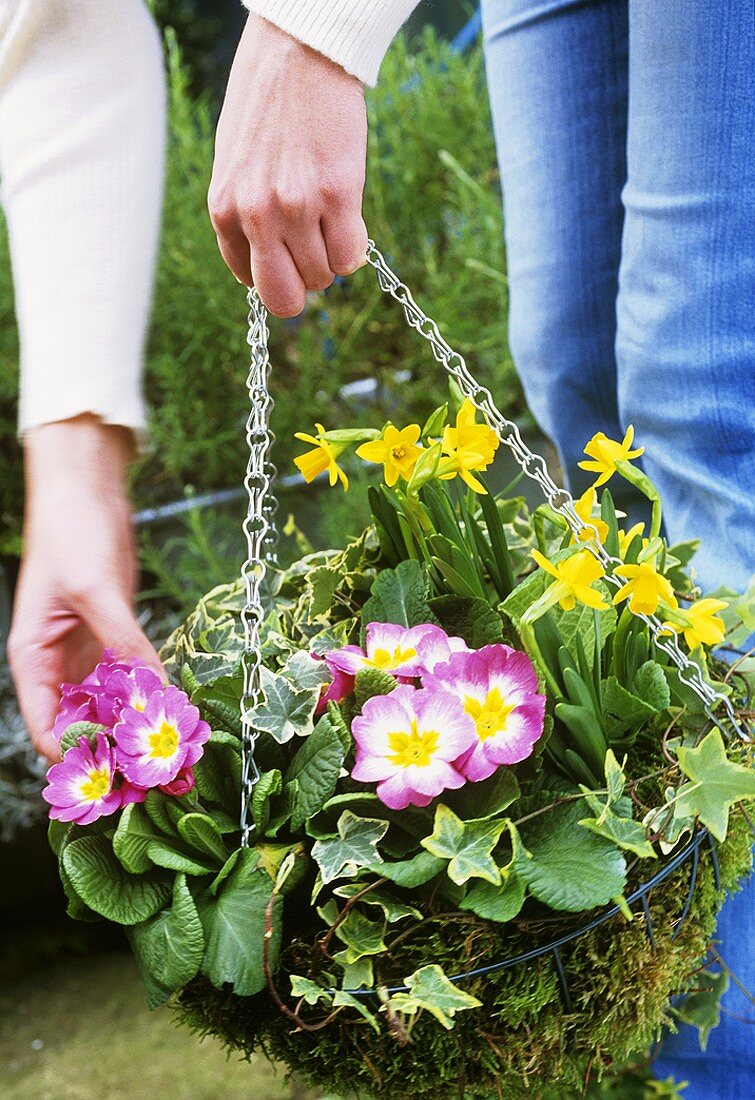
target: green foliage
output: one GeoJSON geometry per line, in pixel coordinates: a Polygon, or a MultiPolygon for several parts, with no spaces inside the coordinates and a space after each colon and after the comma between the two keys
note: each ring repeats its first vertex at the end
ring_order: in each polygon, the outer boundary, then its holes
{"type": "Polygon", "coordinates": [[[755,799],[755,771],[728,759],[720,731],[714,727],[696,748],[680,746],[677,751],[681,770],[690,782],[682,785],[677,796],[679,813],[697,816],[719,841],[724,841],[727,832],[730,809],[738,801],[755,799]]]}
{"type": "Polygon", "coordinates": [[[96,834],[82,837],[67,844],[62,852],[62,860],[65,871],[79,898],[92,910],[109,920],[125,925],[133,925],[148,919],[160,910],[170,895],[171,887],[169,879],[156,871],[135,875],[126,872],[115,856],[111,845],[105,836],[96,834]]]}
{"type": "Polygon", "coordinates": [[[426,1010],[437,1019],[440,1024],[449,1031],[454,1025],[454,1018],[457,1012],[482,1007],[482,1002],[452,983],[437,964],[427,964],[405,979],[410,992],[394,994],[388,1003],[389,1009],[401,1013],[413,1015],[422,1010],[426,1010]]]}
{"type": "Polygon", "coordinates": [[[452,881],[461,886],[471,878],[480,878],[497,885],[501,880],[500,871],[492,855],[493,850],[509,824],[506,819],[495,821],[463,821],[442,802],[436,807],[433,833],[421,841],[422,845],[434,856],[448,860],[447,872],[452,881]]]}
{"type": "Polygon", "coordinates": [[[198,972],[204,953],[204,934],[194,901],[183,874],[178,874],[174,882],[171,907],[163,910],[150,919],[131,928],[129,937],[145,985],[149,1007],[154,1008],[165,1002],[170,995],[189,982],[198,972]]]}
{"type": "Polygon", "coordinates": [[[335,790],[338,778],[346,754],[328,716],[323,716],[311,734],[297,751],[287,771],[287,781],[297,784],[292,798],[291,829],[300,830],[306,820],[321,810],[335,790]]]}
{"type": "Polygon", "coordinates": [[[434,622],[435,617],[428,603],[429,586],[422,566],[415,559],[399,562],[395,569],[384,569],[374,580],[369,598],[363,607],[363,625],[372,622],[393,623],[408,627],[434,622]]]}
{"type": "Polygon", "coordinates": [[[380,861],[377,845],[387,831],[388,823],[383,820],[360,817],[347,810],[338,819],[338,835],[324,840],[319,840],[313,845],[312,856],[319,866],[324,884],[339,877],[355,875],[361,867],[369,867],[380,861]]]}

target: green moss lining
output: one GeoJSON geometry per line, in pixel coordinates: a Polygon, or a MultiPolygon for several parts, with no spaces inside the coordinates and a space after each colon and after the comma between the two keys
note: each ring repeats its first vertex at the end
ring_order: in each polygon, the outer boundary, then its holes
{"type": "MultiPolygon", "coordinates": [[[[568,1015],[562,1008],[557,977],[550,955],[463,984],[465,989],[482,1000],[484,1008],[459,1014],[454,1030],[444,1032],[430,1016],[419,1017],[408,1045],[402,1047],[386,1032],[378,1036],[363,1023],[341,1018],[317,1033],[296,1032],[265,993],[247,999],[217,990],[203,979],[192,982],[176,999],[178,1021],[201,1033],[212,1033],[231,1050],[249,1055],[258,1049],[286,1064],[305,1081],[338,1091],[394,1100],[411,1097],[444,1100],[456,1095],[472,1100],[536,1100],[553,1084],[575,1087],[656,1040],[664,1026],[672,1025],[668,1004],[705,953],[721,903],[749,872],[752,862],[750,829],[741,815],[733,815],[729,836],[718,852],[722,888],[717,890],[709,857],[703,853],[690,912],[676,940],[671,938],[684,904],[691,869],[688,863],[653,891],[649,904],[657,942],[653,949],[640,918],[630,924],[617,916],[561,950],[574,1008],[568,1015]]],[[[409,973],[421,962],[439,962],[450,973],[500,959],[538,942],[532,928],[482,925],[467,914],[459,914],[459,920],[429,920],[395,953],[391,975],[409,973]]],[[[287,988],[285,959],[277,980],[281,989],[287,988]]],[[[553,933],[541,929],[539,937],[553,938],[553,933]]]]}

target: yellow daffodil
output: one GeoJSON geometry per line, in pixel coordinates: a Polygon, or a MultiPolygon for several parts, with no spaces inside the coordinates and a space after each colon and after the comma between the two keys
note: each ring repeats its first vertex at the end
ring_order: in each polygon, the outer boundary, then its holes
{"type": "Polygon", "coordinates": [[[346,491],[349,485],[347,476],[337,463],[338,456],[346,449],[347,444],[326,439],[327,434],[322,424],[317,423],[315,426],[318,433],[316,437],[306,433],[295,433],[295,438],[313,445],[312,449],[293,459],[294,463],[308,484],[323,472],[328,471],[330,485],[334,486],[339,479],[346,491]]]}
{"type": "Polygon", "coordinates": [[[699,645],[712,646],[721,644],[725,634],[725,624],[716,614],[728,608],[728,602],[708,597],[697,601],[688,607],[678,610],[677,617],[683,622],[679,623],[668,621],[662,625],[676,633],[683,633],[687,644],[691,650],[699,645]]]}
{"type": "Polygon", "coordinates": [[[388,486],[394,486],[400,476],[408,480],[423,449],[418,443],[421,431],[419,424],[414,424],[400,430],[389,424],[380,438],[363,444],[357,448],[356,454],[366,461],[383,464],[385,480],[388,486]]]}
{"type": "MultiPolygon", "coordinates": [[[[597,505],[597,490],[593,487],[585,492],[574,504],[575,510],[583,522],[591,524],[596,530],[599,543],[603,543],[607,537],[609,529],[608,524],[601,519],[597,505]]],[[[594,538],[592,533],[588,530],[580,532],[579,541],[588,541],[594,538]]]]}
{"type": "Polygon", "coordinates": [[[610,439],[602,432],[595,434],[585,446],[584,453],[588,455],[590,461],[583,461],[578,463],[579,467],[599,475],[595,483],[595,488],[607,482],[616,471],[618,462],[628,462],[633,458],[638,457],[644,452],[644,448],[631,449],[632,445],[634,432],[633,427],[629,425],[622,443],[610,439]]]}
{"type": "Polygon", "coordinates": [[[566,611],[572,610],[578,602],[602,611],[610,606],[592,586],[605,573],[601,564],[589,550],[581,550],[569,557],[557,563],[551,563],[539,550],[531,550],[532,556],[542,569],[555,578],[554,583],[548,586],[543,595],[526,610],[522,622],[532,623],[557,602],[566,611]]]}
{"type": "Polygon", "coordinates": [[[476,422],[476,409],[470,400],[466,399],[457,415],[455,426],[445,426],[442,442],[442,451],[445,460],[442,464],[439,475],[443,479],[448,480],[458,475],[475,492],[484,494],[485,490],[481,482],[473,476],[473,471],[483,471],[491,464],[500,442],[495,432],[485,423],[480,424],[476,422]]]}
{"type": "Polygon", "coordinates": [[[618,603],[629,597],[629,607],[632,612],[649,615],[655,614],[661,602],[671,607],[676,607],[677,603],[671,584],[666,577],[658,573],[652,560],[635,564],[626,564],[616,568],[615,574],[627,581],[615,594],[613,603],[618,603]]]}
{"type": "MultiPolygon", "coordinates": [[[[624,558],[635,536],[640,535],[644,532],[644,523],[638,522],[631,527],[627,532],[622,529],[618,530],[619,555],[624,558]]],[[[648,540],[643,538],[643,546],[647,544],[648,540]]]]}

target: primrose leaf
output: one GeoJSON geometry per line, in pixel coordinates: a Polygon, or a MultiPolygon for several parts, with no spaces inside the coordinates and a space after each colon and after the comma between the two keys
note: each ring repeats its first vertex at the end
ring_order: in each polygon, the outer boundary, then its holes
{"type": "Polygon", "coordinates": [[[215,860],[201,859],[195,855],[188,855],[184,849],[167,838],[157,838],[150,842],[148,848],[148,854],[152,864],[166,869],[197,876],[214,873],[217,869],[215,860]]]}
{"type": "Polygon", "coordinates": [[[295,736],[307,736],[313,730],[313,717],[320,693],[319,687],[296,689],[285,676],[272,672],[263,665],[260,670],[264,701],[255,708],[253,714],[253,721],[255,728],[267,733],[282,745],[295,736]]]}
{"type": "Polygon", "coordinates": [[[369,866],[370,870],[388,879],[400,887],[411,889],[424,884],[429,881],[445,868],[445,860],[441,859],[427,851],[421,851],[408,860],[389,863],[385,862],[369,866]]]}
{"type": "Polygon", "coordinates": [[[665,710],[669,707],[671,699],[669,685],[661,666],[655,660],[649,660],[640,666],[635,676],[633,687],[634,696],[638,696],[658,712],[665,710]]]}
{"type": "Polygon", "coordinates": [[[68,843],[63,851],[62,859],[65,872],[78,896],[93,910],[109,920],[124,925],[134,925],[153,916],[165,903],[170,895],[171,885],[167,878],[154,871],[138,875],[127,873],[116,857],[108,840],[103,835],[89,835],[68,843]]]}
{"type": "Polygon", "coordinates": [[[526,851],[517,852],[514,867],[534,896],[552,909],[576,912],[607,904],[613,898],[622,893],[626,879],[626,863],[616,845],[603,837],[576,828],[584,812],[584,802],[580,801],[557,806],[522,828],[522,840],[526,851]]]}
{"type": "Polygon", "coordinates": [[[150,842],[160,837],[142,804],[132,803],[125,806],[122,812],[112,841],[115,854],[126,870],[133,874],[143,873],[153,867],[148,850],[150,842]]]}
{"type": "Polygon", "coordinates": [[[580,636],[584,649],[587,665],[592,669],[595,657],[596,642],[595,619],[597,618],[602,644],[615,631],[617,623],[617,611],[611,600],[612,593],[602,581],[598,581],[594,587],[603,597],[609,605],[606,609],[596,611],[584,604],[578,603],[571,611],[565,611],[558,605],[550,611],[563,644],[569,650],[573,650],[576,635],[580,636]]]}
{"type": "Polygon", "coordinates": [[[203,858],[209,857],[222,866],[229,854],[228,850],[219,828],[209,815],[197,812],[184,815],[178,822],[177,826],[180,838],[203,858]]]}
{"type": "Polygon", "coordinates": [[[294,830],[301,828],[305,821],[320,811],[335,790],[339,774],[345,758],[344,747],[336,730],[327,715],[323,715],[312,733],[299,748],[290,765],[286,777],[288,782],[297,782],[292,801],[291,826],[294,830]]]}
{"type": "Polygon", "coordinates": [[[98,733],[105,732],[107,728],[103,725],[87,721],[79,721],[69,725],[64,732],[61,738],[60,743],[61,754],[64,756],[68,749],[78,744],[79,738],[85,737],[93,749],[96,745],[97,737],[98,733]]]}
{"type": "Polygon", "coordinates": [[[525,612],[544,592],[551,579],[542,569],[537,569],[525,577],[513,590],[499,606],[499,610],[511,620],[518,630],[525,612]]]}
{"type": "Polygon", "coordinates": [[[195,976],[201,964],[204,951],[204,934],[194,901],[183,874],[177,874],[174,884],[171,907],[160,912],[150,919],[131,927],[129,937],[146,990],[149,1008],[154,1008],[164,1003],[172,993],[184,986],[195,976]]]}
{"type": "Polygon", "coordinates": [[[479,782],[466,784],[457,791],[451,792],[447,797],[451,807],[464,820],[481,820],[491,818],[500,814],[519,797],[520,790],[518,782],[512,769],[501,766],[488,778],[479,782]]]}
{"type": "Polygon", "coordinates": [[[377,850],[377,845],[384,836],[389,826],[389,821],[359,817],[347,810],[340,815],[337,826],[338,836],[317,841],[312,848],[312,856],[319,866],[324,885],[339,877],[355,877],[360,867],[369,867],[378,863],[382,864],[382,858],[377,850]]]}
{"type": "Polygon", "coordinates": [[[398,682],[391,674],[381,669],[373,668],[366,668],[358,671],[355,678],[355,688],[354,693],[357,706],[361,709],[369,698],[379,695],[386,695],[393,691],[398,682]]]}
{"type": "Polygon", "coordinates": [[[400,562],[395,569],[384,569],[377,576],[372,584],[371,593],[362,610],[362,622],[366,624],[373,622],[393,623],[409,627],[437,621],[428,603],[428,584],[424,570],[418,561],[410,559],[400,562]]]}
{"type": "Polygon", "coordinates": [[[259,835],[263,835],[270,817],[270,802],[271,798],[281,793],[283,786],[281,770],[273,769],[261,773],[253,789],[251,805],[253,820],[259,835]]]}
{"type": "Polygon", "coordinates": [[[503,622],[499,613],[492,607],[488,601],[480,598],[445,595],[430,599],[430,606],[448,634],[462,637],[469,647],[474,649],[503,641],[503,622]]]}
{"type": "Polygon", "coordinates": [[[683,773],[690,781],[682,786],[678,792],[677,805],[679,813],[697,816],[718,841],[723,842],[727,834],[729,810],[735,803],[755,797],[755,771],[728,759],[720,730],[713,728],[696,748],[679,747],[678,752],[679,765],[683,773]]]}
{"type": "MultiPolygon", "coordinates": [[[[204,931],[206,946],[201,970],[219,990],[229,982],[239,996],[251,996],[265,987],[265,980],[262,964],[265,935],[265,913],[274,887],[267,872],[259,866],[257,853],[249,849],[241,849],[230,871],[222,881],[214,894],[207,890],[197,898],[197,906],[204,931]]],[[[282,897],[276,896],[273,906],[271,920],[272,933],[268,941],[270,964],[274,970],[280,945],[282,897]]]]}
{"type": "Polygon", "coordinates": [[[394,994],[388,1003],[393,1010],[412,1015],[423,1009],[431,1013],[445,1029],[452,1029],[456,1012],[481,1007],[483,1003],[450,981],[438,964],[429,964],[421,968],[404,980],[411,992],[394,994]]]}
{"type": "Polygon", "coordinates": [[[463,821],[450,809],[441,802],[436,809],[433,833],[420,842],[434,856],[449,860],[447,872],[452,881],[461,886],[471,877],[482,878],[497,886],[501,880],[500,870],[491,854],[508,824],[507,820],[497,821],[463,821]]]}

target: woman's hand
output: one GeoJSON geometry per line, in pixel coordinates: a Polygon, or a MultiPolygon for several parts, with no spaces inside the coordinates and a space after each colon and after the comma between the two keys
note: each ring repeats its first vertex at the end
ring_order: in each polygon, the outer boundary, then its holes
{"type": "Polygon", "coordinates": [[[126,429],[101,424],[95,417],[87,415],[31,429],[25,440],[27,498],[24,531],[24,556],[18,585],[8,652],[22,712],[35,747],[51,760],[60,758],[59,747],[51,732],[60,698],[59,688],[62,681],[78,681],[91,671],[106,647],[114,650],[118,656],[134,658],[156,669],[164,677],[157,654],[136,621],[132,607],[137,571],[130,506],[126,489],[126,473],[131,454],[131,433],[126,429]]]}
{"type": "Polygon", "coordinates": [[[349,275],[365,262],[367,235],[361,212],[365,172],[367,125],[362,82],[331,61],[258,16],[250,15],[235,57],[217,131],[214,169],[209,196],[210,215],[224,260],[240,282],[256,286],[266,306],[278,316],[292,316],[304,309],[306,290],[322,290],[331,284],[335,274],[349,275]]]}

